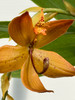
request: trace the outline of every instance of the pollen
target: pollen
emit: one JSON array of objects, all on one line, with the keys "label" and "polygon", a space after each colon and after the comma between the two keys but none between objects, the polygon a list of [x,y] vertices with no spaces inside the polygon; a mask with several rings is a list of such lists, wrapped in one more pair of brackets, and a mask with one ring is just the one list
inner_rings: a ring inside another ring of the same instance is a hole
[{"label": "pollen", "polygon": [[46,33],[46,29],[44,28],[35,26],[34,31],[34,32],[37,36],[38,34],[47,35]]}]

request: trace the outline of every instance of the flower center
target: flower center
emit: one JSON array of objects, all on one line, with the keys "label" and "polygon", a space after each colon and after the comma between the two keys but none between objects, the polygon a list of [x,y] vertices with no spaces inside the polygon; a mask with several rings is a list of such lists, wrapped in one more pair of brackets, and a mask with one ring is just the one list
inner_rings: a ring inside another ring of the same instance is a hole
[{"label": "flower center", "polygon": [[42,27],[36,26],[35,25],[34,32],[37,36],[39,34],[46,35],[46,29]]}]

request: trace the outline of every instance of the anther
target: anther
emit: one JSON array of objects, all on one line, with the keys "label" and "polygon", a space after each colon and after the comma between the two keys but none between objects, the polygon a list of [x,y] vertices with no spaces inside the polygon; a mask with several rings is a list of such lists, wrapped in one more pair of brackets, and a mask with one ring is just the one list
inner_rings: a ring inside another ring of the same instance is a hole
[{"label": "anther", "polygon": [[46,73],[47,68],[48,70],[49,64],[49,58],[47,57],[48,58],[44,58],[43,63],[43,71],[41,73],[42,75],[45,71]]},{"label": "anther", "polygon": [[47,57],[48,58],[44,58],[43,63],[43,70],[41,72],[37,72],[38,74],[42,74],[46,72],[49,66],[49,58]]}]

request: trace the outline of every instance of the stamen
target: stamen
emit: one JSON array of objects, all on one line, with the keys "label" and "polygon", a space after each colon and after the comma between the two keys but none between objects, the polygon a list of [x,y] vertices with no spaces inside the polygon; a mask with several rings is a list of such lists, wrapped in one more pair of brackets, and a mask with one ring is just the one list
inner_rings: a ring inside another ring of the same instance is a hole
[{"label": "stamen", "polygon": [[42,74],[46,72],[49,66],[49,58],[47,57],[48,58],[44,58],[43,63],[43,70],[40,72],[37,71],[33,61],[33,56],[32,55],[33,49],[30,49],[29,52],[31,59],[31,60],[33,67],[37,74]]},{"label": "stamen", "polygon": [[47,57],[48,58],[44,58],[43,63],[43,73],[46,72],[47,68],[48,70],[49,64],[49,58]]},{"label": "stamen", "polygon": [[41,9],[41,20],[39,21],[44,22],[44,16],[43,9]]},{"label": "stamen", "polygon": [[43,35],[48,35],[46,33],[47,29],[42,27],[36,26],[35,25],[34,32],[36,35],[42,34]]}]

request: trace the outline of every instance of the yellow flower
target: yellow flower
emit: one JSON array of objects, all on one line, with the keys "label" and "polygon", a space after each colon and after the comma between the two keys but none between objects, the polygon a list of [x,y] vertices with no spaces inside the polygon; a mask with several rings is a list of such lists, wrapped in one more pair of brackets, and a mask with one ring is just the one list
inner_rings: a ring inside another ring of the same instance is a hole
[{"label": "yellow flower", "polygon": [[26,12],[20,16],[17,17],[12,20],[9,25],[8,28],[9,33],[11,37],[18,45],[16,46],[11,46],[7,45],[2,47],[0,47],[0,73],[2,73],[14,71],[20,69],[21,69],[21,78],[24,85],[24,86],[33,91],[38,92],[54,92],[51,90],[46,90],[40,80],[38,76],[38,74],[42,74],[46,76],[54,78],[59,77],[71,76],[75,76],[75,69],[71,64],[58,54],[52,51],[48,51],[37,49],[51,42],[60,36],[64,34],[73,22],[73,20],[62,20],[46,22],[45,24],[44,19],[44,17],[42,13],[41,18],[37,24],[33,27],[33,23],[31,17],[30,17],[28,12]]}]

